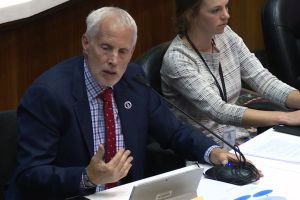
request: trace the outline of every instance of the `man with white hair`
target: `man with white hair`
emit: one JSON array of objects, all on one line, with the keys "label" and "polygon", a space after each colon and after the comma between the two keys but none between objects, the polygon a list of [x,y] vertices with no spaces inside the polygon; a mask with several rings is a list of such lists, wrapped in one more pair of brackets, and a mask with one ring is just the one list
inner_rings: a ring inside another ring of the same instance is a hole
[{"label": "man with white hair", "polygon": [[82,35],[83,56],[71,58],[58,64],[40,76],[32,85],[24,95],[18,108],[18,127],[19,131],[18,150],[18,165],[10,187],[6,195],[7,199],[64,199],[69,197],[85,195],[131,181],[135,181],[144,178],[144,166],[146,146],[149,134],[160,143],[163,147],[172,149],[179,154],[188,159],[215,164],[226,164],[229,160],[235,160],[234,155],[220,149],[215,142],[188,125],[183,124],[175,118],[161,98],[149,88],[135,81],[135,77],[146,79],[145,75],[140,67],[134,64],[129,64],[134,50],[137,38],[137,28],[135,22],[127,12],[119,8],[111,7],[104,7],[92,12],[87,18],[87,31]]}]

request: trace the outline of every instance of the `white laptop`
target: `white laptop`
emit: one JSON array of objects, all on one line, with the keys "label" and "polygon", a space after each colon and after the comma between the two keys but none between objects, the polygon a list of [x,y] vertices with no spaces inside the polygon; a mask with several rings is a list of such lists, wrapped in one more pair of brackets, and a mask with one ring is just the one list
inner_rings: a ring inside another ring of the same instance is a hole
[{"label": "white laptop", "polygon": [[130,197],[130,200],[189,200],[197,197],[197,189],[200,181],[203,174],[203,169],[197,165],[193,165],[186,167],[182,168],[169,172],[152,177],[148,178],[145,183],[144,181],[135,185],[132,190]]}]

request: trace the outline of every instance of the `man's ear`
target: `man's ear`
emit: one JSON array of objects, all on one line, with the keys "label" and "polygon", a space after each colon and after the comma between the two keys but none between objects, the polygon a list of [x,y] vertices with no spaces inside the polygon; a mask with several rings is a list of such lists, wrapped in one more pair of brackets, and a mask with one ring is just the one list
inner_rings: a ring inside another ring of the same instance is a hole
[{"label": "man's ear", "polygon": [[89,40],[85,32],[82,36],[82,47],[84,52],[88,51],[87,50],[88,44],[89,44]]},{"label": "man's ear", "polygon": [[134,44],[134,47],[132,49],[132,55],[134,53],[135,49],[136,46]]}]

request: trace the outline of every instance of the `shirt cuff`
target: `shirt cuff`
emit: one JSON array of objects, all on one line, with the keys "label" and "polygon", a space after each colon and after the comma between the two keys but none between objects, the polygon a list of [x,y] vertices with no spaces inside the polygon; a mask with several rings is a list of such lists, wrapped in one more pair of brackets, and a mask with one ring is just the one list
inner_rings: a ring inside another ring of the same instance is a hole
[{"label": "shirt cuff", "polygon": [[210,147],[206,150],[204,157],[205,162],[209,163],[210,164],[214,164],[212,163],[211,162],[209,158],[209,156],[211,152],[214,148],[222,148],[218,145],[214,145]]}]

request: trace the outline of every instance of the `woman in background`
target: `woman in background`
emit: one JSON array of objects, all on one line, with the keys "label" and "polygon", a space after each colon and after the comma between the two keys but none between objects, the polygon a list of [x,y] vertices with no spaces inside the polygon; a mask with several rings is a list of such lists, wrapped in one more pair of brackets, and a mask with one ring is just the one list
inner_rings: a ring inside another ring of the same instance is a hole
[{"label": "woman in background", "polygon": [[[227,25],[229,18],[228,6],[229,0],[176,0],[177,11],[176,9],[178,34],[174,39],[164,57],[161,73],[163,94],[170,100],[204,125],[232,144],[235,144],[239,140],[249,137],[249,133],[241,127],[256,126],[272,126],[277,124],[296,125],[300,125],[300,110],[292,112],[266,111],[256,110],[241,106],[235,105],[240,94],[242,86],[242,80],[246,82],[251,88],[267,99],[276,104],[293,109],[300,109],[300,95],[299,91],[282,82],[270,73],[248,49],[241,38]],[[198,125],[178,113],[179,117],[191,124]],[[222,145],[218,139],[214,139],[218,142]]]}]

